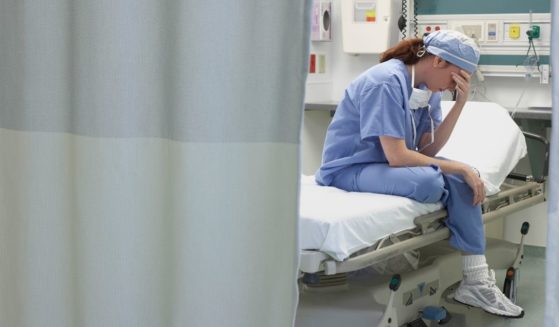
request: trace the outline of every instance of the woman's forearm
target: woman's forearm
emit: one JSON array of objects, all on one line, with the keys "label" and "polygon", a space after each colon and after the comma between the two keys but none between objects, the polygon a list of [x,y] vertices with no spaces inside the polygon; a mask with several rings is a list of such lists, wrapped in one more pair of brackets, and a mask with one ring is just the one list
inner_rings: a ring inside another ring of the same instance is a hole
[{"label": "woman's forearm", "polygon": [[389,164],[391,167],[403,167],[426,166],[434,164],[440,167],[443,172],[448,173],[464,174],[469,172],[470,167],[463,163],[453,161],[434,158],[406,148],[404,140],[390,137],[381,136],[380,140]]},{"label": "woman's forearm", "polygon": [[439,166],[442,171],[446,173],[457,174],[463,175],[471,170],[469,166],[463,163],[455,161],[447,160],[440,159],[428,156],[418,152],[406,149],[402,153],[397,160],[389,161],[390,166],[410,167],[417,166],[422,166],[435,165]]}]

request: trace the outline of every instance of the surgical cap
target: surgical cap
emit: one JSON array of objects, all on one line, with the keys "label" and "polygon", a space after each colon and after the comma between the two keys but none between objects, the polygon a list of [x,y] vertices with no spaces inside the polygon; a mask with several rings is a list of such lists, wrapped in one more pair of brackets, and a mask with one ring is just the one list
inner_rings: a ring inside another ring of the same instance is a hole
[{"label": "surgical cap", "polygon": [[457,31],[449,30],[441,30],[429,34],[425,36],[423,41],[427,52],[437,56],[457,66],[471,74],[476,71],[480,56],[478,47],[472,39]]}]

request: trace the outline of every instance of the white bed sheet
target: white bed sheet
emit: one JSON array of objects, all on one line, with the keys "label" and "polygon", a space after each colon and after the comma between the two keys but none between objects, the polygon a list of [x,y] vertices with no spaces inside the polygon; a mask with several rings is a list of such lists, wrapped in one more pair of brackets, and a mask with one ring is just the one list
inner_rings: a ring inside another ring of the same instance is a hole
[{"label": "white bed sheet", "polygon": [[[466,163],[478,169],[484,182],[487,195],[492,195],[499,192],[500,186],[517,164],[519,160],[527,154],[526,142],[521,130],[510,116],[508,110],[498,104],[489,102],[473,102],[469,101],[463,110],[450,138],[445,146],[441,150],[438,155],[454,160]],[[448,113],[454,103],[450,101],[442,101],[443,118]]]},{"label": "white bed sheet", "polygon": [[314,180],[314,176],[301,176],[300,206],[300,245],[302,249],[317,249],[340,261],[357,251],[372,245],[377,240],[389,234],[414,227],[413,218],[420,215],[435,211],[441,208],[442,204],[423,204],[403,197],[370,193],[348,192],[333,187],[319,186]]},{"label": "white bed sheet", "polygon": [[[340,261],[345,259],[355,252],[370,246],[387,235],[415,227],[412,220],[418,216],[439,210],[442,204],[423,204],[406,198],[379,194],[348,192],[332,187],[318,186],[314,180],[314,176],[301,176],[299,239],[300,248],[319,250]],[[501,184],[520,159],[526,155],[526,143],[521,131],[510,117],[506,109],[495,103],[468,102],[462,113],[451,137],[439,155],[447,158],[464,162],[478,168],[484,181],[488,195],[497,193]],[[447,115],[454,102],[443,102],[443,115]]]}]

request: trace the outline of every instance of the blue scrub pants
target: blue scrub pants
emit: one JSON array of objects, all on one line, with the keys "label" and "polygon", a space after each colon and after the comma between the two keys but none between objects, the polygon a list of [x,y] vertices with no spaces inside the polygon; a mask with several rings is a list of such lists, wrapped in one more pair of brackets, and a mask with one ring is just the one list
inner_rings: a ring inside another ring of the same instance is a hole
[{"label": "blue scrub pants", "polygon": [[472,254],[485,254],[485,237],[481,209],[480,205],[472,206],[473,192],[460,174],[444,174],[437,165],[421,167],[391,167],[384,163],[376,163],[374,164],[359,164],[347,167],[336,173],[331,185],[347,191],[377,193],[402,196],[424,203],[435,203],[441,201],[448,211],[448,217],[445,222],[450,231],[450,245],[464,252]]}]

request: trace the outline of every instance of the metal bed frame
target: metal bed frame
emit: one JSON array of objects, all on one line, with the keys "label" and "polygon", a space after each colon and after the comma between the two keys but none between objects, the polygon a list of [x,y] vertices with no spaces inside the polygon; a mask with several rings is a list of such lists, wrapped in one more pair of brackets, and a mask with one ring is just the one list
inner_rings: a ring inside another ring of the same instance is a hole
[{"label": "metal bed frame", "polygon": [[[350,272],[365,268],[388,259],[448,238],[450,236],[448,228],[444,226],[444,220],[448,214],[445,209],[414,218],[415,228],[386,236],[391,239],[391,244],[384,246],[382,240],[365,250],[360,251],[343,261],[336,261],[326,254],[313,250],[302,250],[299,271],[308,274],[322,272],[327,275]],[[533,181],[529,176],[525,182],[519,182],[513,179],[509,179],[502,186],[502,191],[486,198],[482,205],[484,224],[498,218],[545,201],[543,183]]]}]

